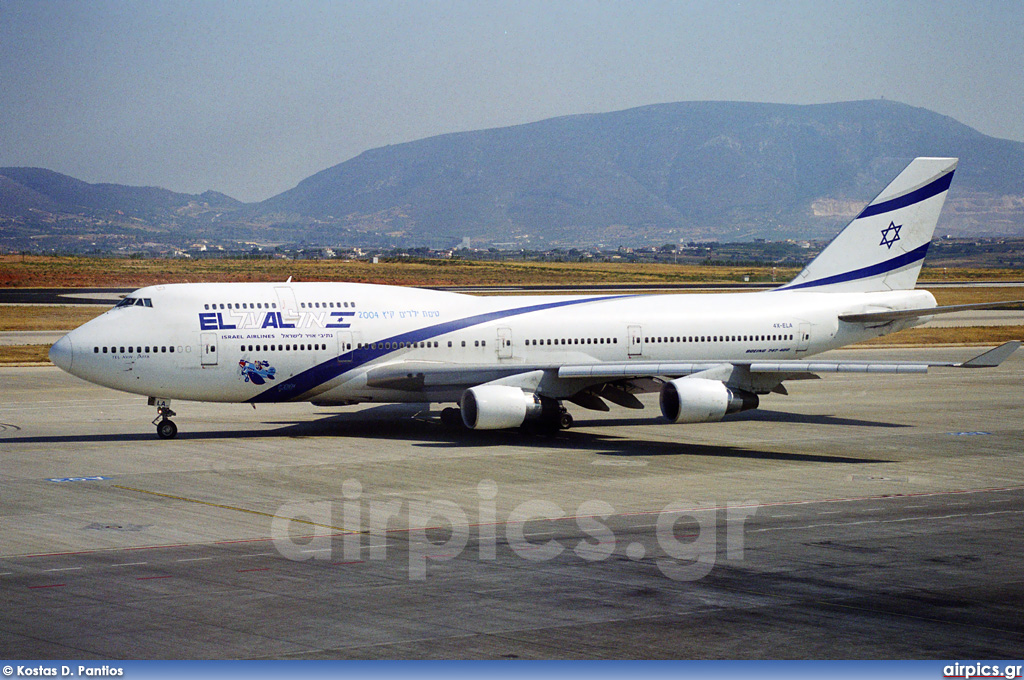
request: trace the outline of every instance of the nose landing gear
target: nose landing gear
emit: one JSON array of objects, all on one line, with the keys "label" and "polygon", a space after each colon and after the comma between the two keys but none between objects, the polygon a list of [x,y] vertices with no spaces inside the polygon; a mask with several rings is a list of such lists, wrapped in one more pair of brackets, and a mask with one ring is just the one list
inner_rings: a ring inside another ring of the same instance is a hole
[{"label": "nose landing gear", "polygon": [[177,428],[174,422],[169,419],[177,414],[170,407],[170,401],[165,399],[149,398],[149,406],[157,406],[157,417],[152,421],[156,428],[158,437],[162,439],[170,439],[175,437],[177,433]]}]

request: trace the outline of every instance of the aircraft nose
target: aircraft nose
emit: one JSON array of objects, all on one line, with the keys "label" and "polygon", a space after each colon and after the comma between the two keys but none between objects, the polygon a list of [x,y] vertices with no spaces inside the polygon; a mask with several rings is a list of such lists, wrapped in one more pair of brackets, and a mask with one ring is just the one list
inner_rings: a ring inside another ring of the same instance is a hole
[{"label": "aircraft nose", "polygon": [[70,373],[73,361],[73,347],[70,334],[64,336],[50,348],[49,357],[54,364],[63,370]]}]

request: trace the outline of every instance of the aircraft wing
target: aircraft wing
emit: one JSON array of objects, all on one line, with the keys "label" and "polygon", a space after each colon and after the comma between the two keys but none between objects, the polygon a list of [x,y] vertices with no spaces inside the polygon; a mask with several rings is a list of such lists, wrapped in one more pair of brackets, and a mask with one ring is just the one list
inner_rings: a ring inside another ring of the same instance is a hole
[{"label": "aircraft wing", "polygon": [[885,373],[894,374],[925,373],[932,367],[971,368],[988,368],[997,366],[1008,357],[1021,345],[1021,341],[1010,341],[964,362],[889,362],[837,361],[800,361],[796,360],[733,362],[632,362],[568,366],[559,367],[558,374],[559,378],[574,378],[591,377],[614,378],[650,376],[664,376],[679,377],[717,369],[725,365],[744,368],[752,373]]},{"label": "aircraft wing", "polygon": [[592,408],[604,409],[600,400],[592,397],[602,397],[631,408],[641,407],[632,394],[657,391],[665,380],[691,376],[720,380],[727,385],[757,393],[776,392],[786,394],[782,381],[818,379],[820,373],[850,373],[905,374],[925,373],[932,367],[975,368],[996,367],[1020,346],[1020,341],[1011,341],[963,362],[916,362],[763,360],[686,362],[628,362],[561,365],[527,364],[481,365],[415,361],[401,361],[374,367],[366,373],[367,386],[428,394],[469,388],[485,384],[506,384],[551,397],[569,399]]}]

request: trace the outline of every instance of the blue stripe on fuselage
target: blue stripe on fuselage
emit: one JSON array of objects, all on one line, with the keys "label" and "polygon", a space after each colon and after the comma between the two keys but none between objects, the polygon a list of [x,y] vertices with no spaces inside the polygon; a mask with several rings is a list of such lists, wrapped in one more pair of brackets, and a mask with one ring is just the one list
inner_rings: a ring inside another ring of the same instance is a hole
[{"label": "blue stripe on fuselage", "polygon": [[247,403],[261,403],[287,401],[295,398],[327,382],[344,373],[395,351],[394,349],[382,349],[381,344],[389,342],[419,342],[473,326],[514,316],[566,306],[634,297],[630,295],[616,295],[533,305],[525,307],[490,312],[417,329],[408,332],[374,341],[378,348],[371,349],[366,342],[363,348],[356,348],[337,357],[313,367],[247,400]]}]

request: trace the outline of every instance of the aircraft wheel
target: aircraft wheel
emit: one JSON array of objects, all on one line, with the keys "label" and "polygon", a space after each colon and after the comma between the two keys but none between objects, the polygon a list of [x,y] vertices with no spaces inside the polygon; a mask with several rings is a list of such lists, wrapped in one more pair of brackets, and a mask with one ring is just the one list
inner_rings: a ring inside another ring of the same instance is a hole
[{"label": "aircraft wheel", "polygon": [[567,412],[561,412],[559,419],[559,425],[561,429],[569,429],[572,425],[574,421],[572,415]]},{"label": "aircraft wheel", "polygon": [[163,419],[157,426],[157,434],[162,439],[170,439],[175,437],[177,433],[177,428],[174,422],[168,419]]}]

